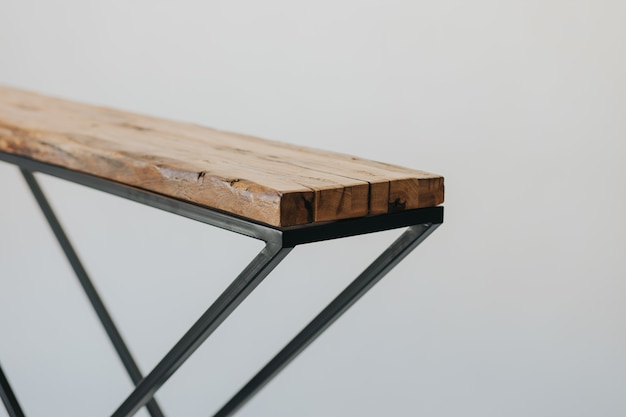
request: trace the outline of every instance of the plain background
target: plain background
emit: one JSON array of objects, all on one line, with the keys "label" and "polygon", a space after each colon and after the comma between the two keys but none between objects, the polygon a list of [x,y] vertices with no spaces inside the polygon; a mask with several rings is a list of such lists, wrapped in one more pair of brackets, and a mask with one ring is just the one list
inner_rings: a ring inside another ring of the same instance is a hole
[{"label": "plain background", "polygon": [[[243,409],[240,416],[626,416],[626,79],[626,2],[617,0],[433,1],[186,1],[130,0],[88,1],[0,0],[0,83],[68,98],[377,159],[443,174],[447,185],[445,224]],[[0,162],[0,360],[29,416],[108,416],[131,390],[131,385],[16,168]],[[144,371],[148,372],[261,247],[260,243],[55,179],[40,179]],[[172,416],[209,416],[398,234],[398,231],[298,248],[157,394],[164,410]]]}]

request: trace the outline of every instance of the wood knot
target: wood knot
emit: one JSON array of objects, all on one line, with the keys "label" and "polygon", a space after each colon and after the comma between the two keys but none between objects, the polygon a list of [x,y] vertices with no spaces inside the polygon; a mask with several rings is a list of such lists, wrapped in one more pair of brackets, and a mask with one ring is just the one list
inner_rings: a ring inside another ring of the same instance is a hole
[{"label": "wood knot", "polygon": [[400,199],[401,198],[396,198],[393,202],[389,202],[388,207],[388,212],[394,212],[401,211],[405,210],[406,206],[406,200]]}]

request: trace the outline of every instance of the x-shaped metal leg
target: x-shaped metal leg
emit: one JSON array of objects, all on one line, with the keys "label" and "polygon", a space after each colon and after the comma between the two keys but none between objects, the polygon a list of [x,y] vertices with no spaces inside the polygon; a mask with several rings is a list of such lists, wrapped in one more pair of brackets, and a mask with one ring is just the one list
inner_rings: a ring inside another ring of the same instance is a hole
[{"label": "x-shaped metal leg", "polygon": [[[235,309],[287,255],[297,243],[284,243],[290,240],[279,240],[273,230],[266,232],[262,230],[263,236],[267,236],[266,245],[259,253],[163,358],[144,379],[108,312],[31,171],[21,167],[22,173],[68,259],[127,371],[135,386],[133,391],[112,415],[112,417],[130,417],[145,405],[152,417],[161,417],[163,414],[154,398],[156,392],[180,367]],[[214,417],[224,417],[232,415],[286,366],[351,306],[426,238],[440,223],[413,224],[375,260],[247,383],[216,413]],[[23,413],[4,375],[0,368],[0,395],[11,417],[22,417]],[[218,218],[215,223],[225,225],[230,221]],[[349,235],[355,234],[348,228],[338,233]],[[187,217],[194,217],[195,208],[191,207]],[[98,180],[86,179],[97,184]],[[150,195],[150,199],[161,199]],[[233,226],[233,230],[237,230],[238,226]],[[138,199],[132,190],[133,197]]]},{"label": "x-shaped metal leg", "polygon": [[[438,225],[426,224],[410,227],[290,342],[227,403],[214,415],[222,417],[231,415],[245,403],[328,327],[355,302],[426,238]],[[227,316],[289,252],[291,248],[272,248],[269,244],[252,262],[154,369],[135,389],[113,415],[113,417],[130,417],[145,404],[165,381],[169,378]]]}]

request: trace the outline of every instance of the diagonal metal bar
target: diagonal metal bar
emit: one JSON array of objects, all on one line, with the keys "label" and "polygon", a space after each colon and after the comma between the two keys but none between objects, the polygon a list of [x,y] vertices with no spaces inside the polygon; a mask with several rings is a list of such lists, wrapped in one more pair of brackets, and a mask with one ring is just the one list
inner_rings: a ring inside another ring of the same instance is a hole
[{"label": "diagonal metal bar", "polygon": [[[92,282],[51,207],[33,174],[28,170],[21,168],[22,173],[36,200],[53,231],[86,294],[129,375],[132,381],[136,385],[143,379],[142,375],[136,363]],[[151,417],[164,417],[163,413],[154,399],[146,405]]]},{"label": "diagonal metal bar", "polygon": [[135,389],[112,415],[114,417],[128,417],[134,415],[156,392],[211,334],[284,258],[293,249],[272,243],[267,243],[263,250],[258,254],[177,343],[145,378],[139,383]]},{"label": "diagonal metal bar", "polygon": [[6,377],[3,372],[2,368],[0,366],[0,397],[2,400],[8,413],[9,417],[24,417],[24,414],[15,395],[14,394],[8,381]]},{"label": "diagonal metal bar", "polygon": [[360,298],[427,237],[440,224],[424,224],[410,227],[320,313],[272,359],[213,416],[216,417],[225,417],[230,416],[238,410],[269,382],[274,377]]}]

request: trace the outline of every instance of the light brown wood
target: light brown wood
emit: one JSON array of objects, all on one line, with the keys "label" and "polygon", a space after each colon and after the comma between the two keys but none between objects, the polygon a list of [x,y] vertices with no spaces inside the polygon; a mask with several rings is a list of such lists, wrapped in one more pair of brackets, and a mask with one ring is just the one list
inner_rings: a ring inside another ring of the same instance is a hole
[{"label": "light brown wood", "polygon": [[0,151],[28,157],[218,209],[275,226],[287,226],[380,214],[394,211],[439,205],[443,202],[444,192],[443,178],[438,175],[335,153],[211,129],[192,124],[172,121],[101,107],[73,102],[7,87],[0,86]]}]

